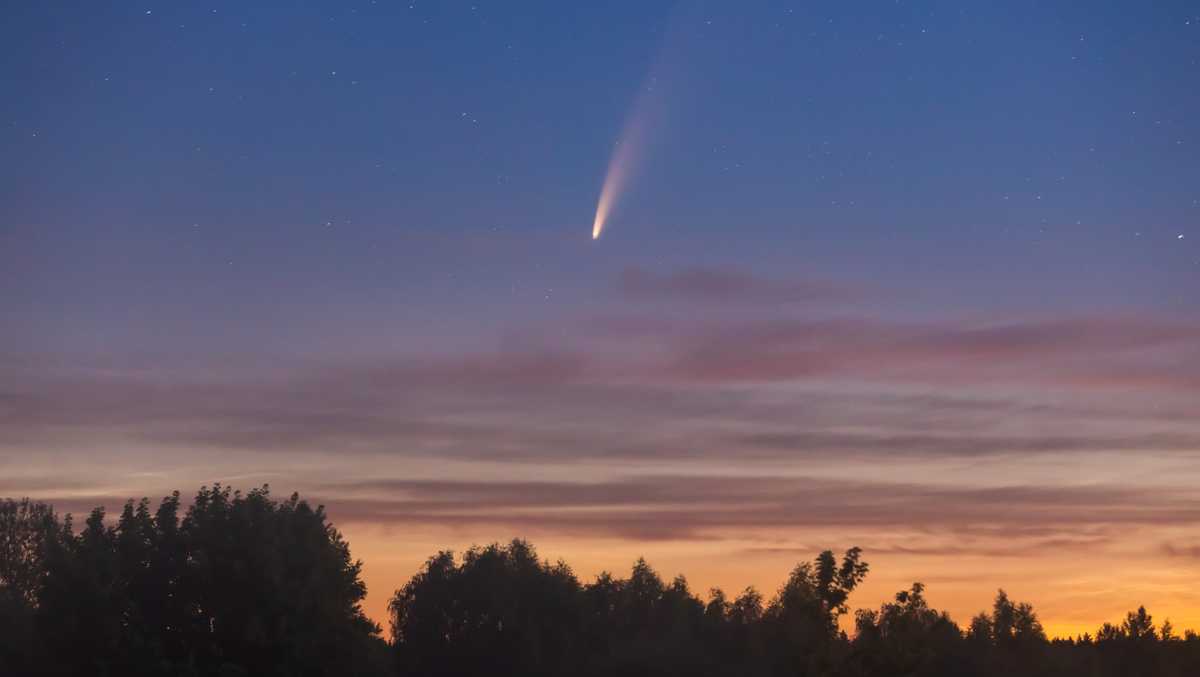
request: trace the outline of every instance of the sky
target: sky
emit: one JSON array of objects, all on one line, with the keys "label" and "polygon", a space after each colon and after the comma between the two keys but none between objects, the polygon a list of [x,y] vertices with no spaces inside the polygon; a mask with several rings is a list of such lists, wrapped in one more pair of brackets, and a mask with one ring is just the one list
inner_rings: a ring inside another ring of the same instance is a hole
[{"label": "sky", "polygon": [[[645,556],[665,577],[685,572],[694,589],[757,587],[770,596],[796,561],[859,545],[873,570],[851,606],[872,608],[915,580],[962,625],[1002,588],[1033,605],[1052,634],[1087,632],[1143,603],[1157,617],[1200,630],[1200,86],[1200,8],[1193,2],[608,2],[43,2],[9,7],[0,37],[0,495],[36,497],[74,513],[219,482],[320,501],[365,564],[369,613],[384,624],[387,598],[435,552],[524,536],[587,579]],[[600,200],[605,223],[592,239]]]}]

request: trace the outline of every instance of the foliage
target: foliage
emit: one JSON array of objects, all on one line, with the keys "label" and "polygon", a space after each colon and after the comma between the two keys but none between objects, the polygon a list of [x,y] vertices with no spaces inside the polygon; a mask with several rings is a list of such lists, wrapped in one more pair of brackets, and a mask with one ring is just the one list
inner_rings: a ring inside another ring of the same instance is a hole
[{"label": "foliage", "polygon": [[72,675],[341,675],[370,673],[371,656],[382,653],[376,626],[367,619],[359,606],[366,589],[360,578],[361,564],[351,560],[348,545],[329,523],[322,507],[314,509],[296,496],[276,502],[265,487],[244,494],[216,486],[201,489],[181,520],[179,494],[164,499],[153,511],[148,500],[126,503],[116,522],[109,523],[102,508],[93,511],[78,535],[63,527],[60,538],[43,539],[37,577],[39,584],[30,606],[34,625],[36,660],[23,667],[30,673]]},{"label": "foliage", "polygon": [[23,670],[31,670],[35,658],[30,648],[34,642],[34,612],[45,569],[45,555],[51,543],[64,537],[64,529],[49,506],[24,499],[20,500],[2,499],[0,503],[0,666],[10,665]]},{"label": "foliage", "polygon": [[29,501],[0,500],[0,675],[249,676],[397,675],[402,677],[500,675],[832,677],[1059,675],[1066,677],[1179,676],[1200,674],[1200,638],[1138,608],[1118,624],[1104,623],[1093,636],[1048,640],[1033,607],[998,591],[990,611],[974,616],[963,631],[948,615],[929,606],[924,585],[916,582],[877,609],[858,609],[852,637],[840,630],[852,593],[869,571],[857,547],[837,557],[829,550],[797,565],[769,601],[752,587],[731,598],[718,588],[701,600],[681,575],[667,582],[641,558],[623,579],[606,572],[583,584],[565,563],[542,560],[530,543],[520,540],[434,555],[390,601],[390,643],[362,613],[361,566],[319,506],[315,509],[295,495],[277,502],[265,487],[244,494],[216,485],[201,489],[182,517],[178,492],[153,507],[147,499],[127,502],[115,520],[96,508],[76,534],[70,516],[60,520],[48,506]]}]

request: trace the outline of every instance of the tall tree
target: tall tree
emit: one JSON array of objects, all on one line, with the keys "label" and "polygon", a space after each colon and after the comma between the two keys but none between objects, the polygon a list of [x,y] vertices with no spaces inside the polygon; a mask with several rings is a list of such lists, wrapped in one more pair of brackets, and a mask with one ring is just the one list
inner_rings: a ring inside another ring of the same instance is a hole
[{"label": "tall tree", "polygon": [[567,565],[539,561],[535,549],[524,541],[516,540],[505,546],[498,544],[467,550],[460,565],[450,551],[437,554],[403,589],[397,591],[390,604],[392,640],[401,674],[477,675],[483,674],[568,675],[579,650],[582,616],[578,600],[580,585]]},{"label": "tall tree", "polygon": [[0,672],[10,671],[15,674],[29,669],[34,657],[34,616],[40,589],[45,578],[47,549],[62,540],[64,528],[50,506],[25,498],[20,500],[0,499]]},{"label": "tall tree", "polygon": [[183,520],[179,520],[179,494],[165,498],[153,512],[148,500],[127,503],[115,523],[107,525],[103,509],[93,511],[81,532],[47,549],[45,578],[38,595],[37,618],[46,672],[57,674],[139,675],[354,675],[371,673],[382,642],[374,635],[379,629],[365,617],[360,605],[366,591],[360,577],[361,564],[351,559],[348,545],[328,522],[322,507],[313,508],[296,495],[278,503],[265,487],[242,494],[217,486],[201,489]]},{"label": "tall tree", "polygon": [[895,594],[894,601],[882,605],[879,610],[860,610],[856,615],[856,632],[852,663],[856,674],[874,676],[963,674],[968,670],[962,645],[962,637],[958,627],[945,612],[939,612],[929,606],[924,596],[924,586],[919,582]]},{"label": "tall tree", "polygon": [[839,643],[838,618],[847,612],[849,595],[867,574],[868,566],[861,558],[861,548],[853,548],[845,552],[839,565],[832,551],[827,550],[819,554],[812,563],[803,562],[795,567],[766,610],[764,620],[776,673],[784,675],[813,675],[827,673],[836,659],[835,653],[846,648],[844,641]]},{"label": "tall tree", "polygon": [[296,494],[281,502],[272,499],[266,486],[243,494],[216,486],[200,490],[180,527],[189,563],[180,584],[196,611],[190,629],[201,636],[193,641],[199,663],[236,666],[252,674],[287,674],[328,675],[349,674],[361,668],[359,659],[368,652],[371,635],[378,630],[360,608],[367,589],[361,578],[361,563],[352,559],[348,544],[328,521],[323,506],[313,508]]}]

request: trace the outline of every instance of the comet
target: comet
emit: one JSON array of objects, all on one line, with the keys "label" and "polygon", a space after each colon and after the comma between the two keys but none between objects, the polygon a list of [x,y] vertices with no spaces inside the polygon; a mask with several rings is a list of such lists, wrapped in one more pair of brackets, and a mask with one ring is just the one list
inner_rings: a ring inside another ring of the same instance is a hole
[{"label": "comet", "polygon": [[[683,28],[690,19],[680,15],[680,6],[675,6],[667,20],[660,48],[631,107],[623,128],[613,148],[597,203],[592,230],[592,241],[599,239],[614,211],[640,167],[640,161],[650,141],[650,130],[659,128],[666,116],[668,89],[677,90],[682,68],[687,65],[681,43],[690,33]],[[667,83],[667,87],[659,87],[660,82]]]},{"label": "comet", "polygon": [[632,170],[633,158],[633,144],[627,140],[623,142],[619,141],[612,155],[598,201],[592,231],[592,239],[597,240],[600,236],[617,199],[624,191],[626,182]]},{"label": "comet", "polygon": [[646,87],[640,92],[612,153],[597,204],[592,231],[592,239],[597,241],[603,231],[614,208],[624,193],[631,177],[635,174],[641,154],[653,107],[651,100],[655,90],[654,86],[655,78],[651,76]]}]

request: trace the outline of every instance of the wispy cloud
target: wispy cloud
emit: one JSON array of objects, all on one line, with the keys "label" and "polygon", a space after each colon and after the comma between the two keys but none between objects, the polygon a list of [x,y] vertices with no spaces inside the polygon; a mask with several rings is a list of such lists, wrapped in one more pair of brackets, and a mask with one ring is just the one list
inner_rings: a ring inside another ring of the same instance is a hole
[{"label": "wispy cloud", "polygon": [[1084,318],[1077,319],[976,322],[943,321],[918,325],[895,323],[872,318],[820,320],[773,320],[699,329],[681,339],[669,373],[679,378],[706,381],[776,382],[838,377],[889,382],[984,384],[1002,382],[1050,383],[1079,387],[1135,387],[1190,388],[1200,381],[1200,371],[1182,358],[1200,354],[1200,325],[1165,321],[1154,317]]},{"label": "wispy cloud", "polygon": [[[937,558],[977,557],[994,558],[1023,558],[1051,552],[1083,552],[1099,550],[1118,542],[1112,535],[1043,537],[1028,538],[1014,531],[1006,540],[1005,544],[982,544],[977,540],[967,544],[910,545],[881,542],[864,541],[859,546],[872,555],[896,555],[908,557]],[[757,546],[743,549],[749,554],[786,555],[802,558],[819,548],[811,545],[801,546]]]},{"label": "wispy cloud", "polygon": [[1000,533],[1021,536],[1023,527],[1034,525],[1052,537],[1042,539],[1044,547],[1102,545],[1102,540],[1093,537],[1079,543],[1079,529],[1116,525],[1188,525],[1200,520],[1196,491],[1181,487],[1170,491],[1113,485],[1077,487],[1016,485],[985,488],[956,488],[927,484],[831,480],[827,478],[644,476],[604,482],[514,482],[375,480],[327,485],[319,492],[343,520],[399,524],[434,524],[488,526],[517,533],[569,532],[637,539],[679,539],[727,537],[737,534],[820,527],[926,530],[991,537]]},{"label": "wispy cloud", "polygon": [[[1176,452],[1200,449],[1200,428],[1189,398],[1200,376],[1200,325],[1154,317],[1072,318],[1029,320],[895,322],[882,318],[738,318],[655,318],[611,324],[602,344],[565,340],[557,351],[511,341],[490,352],[403,356],[206,371],[147,365],[97,367],[88,361],[75,367],[61,357],[7,359],[0,363],[0,420],[10,444],[69,445],[82,439],[144,442],[262,451],[351,449],[398,455],[571,462],[589,458],[657,459],[739,457],[749,460],[778,460],[830,453],[858,456],[975,456],[1099,451]],[[744,282],[717,288],[756,289],[761,283]]]},{"label": "wispy cloud", "polygon": [[[811,557],[814,543],[831,536],[894,562],[918,561],[914,574],[953,577],[959,557],[996,558],[1005,570],[1031,562],[1049,590],[1069,559],[1102,554],[1143,570],[1179,569],[1200,558],[1196,544],[1182,537],[1200,524],[1197,455],[1200,451],[1200,323],[1146,313],[1063,316],[902,314],[849,286],[818,280],[777,279],[730,269],[695,268],[658,272],[629,267],[610,286],[614,297],[585,310],[516,322],[457,349],[422,340],[390,352],[309,361],[254,354],[195,356],[1,354],[0,362],[0,495],[31,495],[80,516],[99,504],[116,513],[126,500],[224,479],[244,487],[265,482],[327,505],[334,523],[378,548],[391,526],[448,546],[462,539],[526,536],[560,542],[594,537],[623,552],[707,549],[734,557]],[[410,552],[413,568],[427,552]]]},{"label": "wispy cloud", "polygon": [[[1113,541],[1109,529],[1154,526],[1187,526],[1200,522],[1196,491],[1183,487],[1168,491],[1116,485],[1069,487],[1019,485],[984,488],[955,488],[928,484],[831,480],[817,477],[724,477],[668,475],[636,476],[601,482],[584,482],[373,479],[316,484],[307,498],[328,506],[334,521],[342,525],[365,524],[401,527],[476,528],[498,533],[571,535],[640,540],[770,539],[797,529],[846,529],[869,533],[924,533],[927,540],[908,544],[884,541],[870,545],[875,553],[911,556],[1019,556],[1041,550],[1085,550],[1105,547]],[[61,511],[85,514],[97,505],[115,513],[133,495],[65,493],[46,490],[35,493]],[[1197,558],[1196,547],[1163,544],[1163,553],[1173,557]],[[753,550],[774,554],[807,551],[807,547],[762,545]],[[951,537],[957,544],[940,543]]]},{"label": "wispy cloud", "polygon": [[1177,544],[1169,542],[1164,542],[1161,548],[1162,552],[1169,557],[1200,560],[1200,544]]},{"label": "wispy cloud", "polygon": [[695,267],[662,273],[636,267],[628,267],[619,276],[618,288],[627,297],[637,299],[663,298],[688,300],[703,303],[737,302],[742,303],[777,303],[842,301],[859,296],[850,287],[816,279],[787,281],[765,278],[734,269]]}]

